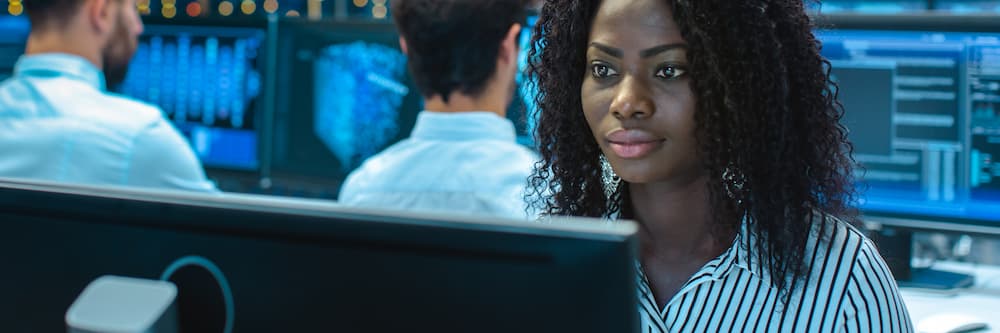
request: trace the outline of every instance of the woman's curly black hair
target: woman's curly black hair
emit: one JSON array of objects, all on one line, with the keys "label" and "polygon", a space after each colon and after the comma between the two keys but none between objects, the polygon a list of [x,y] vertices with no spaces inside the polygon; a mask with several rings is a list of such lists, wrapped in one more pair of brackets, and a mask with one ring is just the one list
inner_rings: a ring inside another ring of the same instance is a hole
[{"label": "woman's curly black hair", "polygon": [[[827,225],[827,214],[855,223],[852,149],[840,120],[844,111],[836,99],[837,86],[830,81],[830,63],[820,55],[820,45],[812,33],[812,23],[801,0],[668,0],[688,47],[690,83],[697,100],[695,118],[699,157],[709,177],[709,198],[713,213],[715,235],[725,244],[732,241],[723,238],[736,232],[744,219],[758,241],[747,250],[768,269],[776,288],[788,292],[809,267],[802,256],[812,227]],[[539,88],[536,138],[542,158],[530,180],[529,202],[544,214],[596,217],[629,216],[630,204],[624,184],[607,196],[602,180],[601,151],[586,122],[582,108],[580,90],[585,74],[588,37],[601,0],[547,0],[534,31],[529,73]]]}]

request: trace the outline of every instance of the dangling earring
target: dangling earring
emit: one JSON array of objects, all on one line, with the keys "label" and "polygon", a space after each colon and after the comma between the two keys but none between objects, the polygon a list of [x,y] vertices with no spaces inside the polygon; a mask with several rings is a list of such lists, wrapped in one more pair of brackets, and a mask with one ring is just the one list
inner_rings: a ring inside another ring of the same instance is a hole
[{"label": "dangling earring", "polygon": [[731,164],[724,169],[722,176],[722,183],[727,195],[731,198],[736,198],[736,193],[742,191],[745,183],[745,179],[742,173]]},{"label": "dangling earring", "polygon": [[610,200],[614,194],[618,189],[622,179],[616,174],[604,154],[600,154],[599,159],[602,171],[602,183],[605,195],[606,198]]}]

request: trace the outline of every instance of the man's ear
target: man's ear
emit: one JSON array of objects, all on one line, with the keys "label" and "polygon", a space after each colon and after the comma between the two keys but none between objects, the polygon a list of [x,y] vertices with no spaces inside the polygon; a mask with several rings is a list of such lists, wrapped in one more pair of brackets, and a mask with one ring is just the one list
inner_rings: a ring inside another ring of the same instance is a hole
[{"label": "man's ear", "polygon": [[408,48],[407,44],[405,40],[401,35],[399,38],[399,43],[401,50],[404,55],[408,55]]},{"label": "man's ear", "polygon": [[518,54],[518,41],[522,27],[519,23],[514,23],[510,28],[501,43],[498,58],[501,61],[506,62],[508,61],[516,63]]},{"label": "man's ear", "polygon": [[114,17],[113,9],[114,5],[112,2],[120,0],[87,0],[84,4],[84,12],[89,25],[99,33],[102,34],[106,33],[112,29]]}]

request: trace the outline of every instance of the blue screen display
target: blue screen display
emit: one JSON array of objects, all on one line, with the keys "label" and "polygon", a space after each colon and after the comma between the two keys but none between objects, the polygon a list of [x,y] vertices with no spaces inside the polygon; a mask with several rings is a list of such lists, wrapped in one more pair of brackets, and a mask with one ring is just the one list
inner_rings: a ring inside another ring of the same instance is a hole
[{"label": "blue screen display", "polygon": [[189,140],[196,153],[206,166],[237,169],[253,169],[258,167],[257,144],[256,101],[261,92],[261,74],[257,66],[265,34],[264,29],[218,27],[163,26],[151,25],[145,28],[125,81],[118,89],[123,94],[159,106]]},{"label": "blue screen display", "polygon": [[399,110],[410,89],[405,83],[406,75],[406,57],[398,49],[375,43],[356,41],[328,46],[321,50],[314,62],[315,76],[314,91],[314,117],[313,130],[315,134],[337,158],[344,172],[349,172],[366,159],[374,155],[395,139],[401,130],[398,122]]},{"label": "blue screen display", "polygon": [[855,148],[855,159],[863,165],[856,175],[862,193],[861,206],[863,210],[876,213],[897,213],[918,216],[1000,221],[1000,78],[1000,33],[974,33],[895,31],[828,30],[816,32],[823,43],[823,53],[832,63],[832,77],[839,86],[839,97],[845,108],[844,122]]},{"label": "blue screen display", "polygon": [[0,39],[0,43],[17,43],[22,44],[25,42],[30,30],[30,24],[26,16],[16,16],[0,15]]},{"label": "blue screen display", "polygon": [[349,22],[288,19],[279,21],[276,42],[275,100],[271,160],[271,178],[279,181],[302,182],[336,191],[345,177],[367,159],[389,146],[409,136],[418,113],[424,108],[420,94],[409,76],[406,57],[399,48],[399,37],[389,22]]}]

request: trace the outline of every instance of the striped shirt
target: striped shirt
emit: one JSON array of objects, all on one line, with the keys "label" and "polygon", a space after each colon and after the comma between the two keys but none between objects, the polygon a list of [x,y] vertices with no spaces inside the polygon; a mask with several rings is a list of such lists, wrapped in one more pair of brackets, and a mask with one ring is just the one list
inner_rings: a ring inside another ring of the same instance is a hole
[{"label": "striped shirt", "polygon": [[641,266],[638,277],[639,304],[642,332],[891,332],[913,332],[912,322],[900,296],[894,279],[872,242],[851,226],[832,217],[827,217],[829,223],[818,223],[806,245],[805,259],[809,265],[806,279],[793,284],[791,301],[785,306],[778,291],[771,283],[767,267],[759,263],[755,256],[748,255],[743,247],[752,237],[745,226],[738,235],[733,246],[720,256],[709,262],[688,280],[663,309],[659,309]]}]

